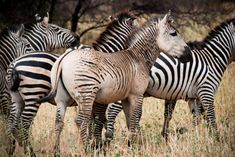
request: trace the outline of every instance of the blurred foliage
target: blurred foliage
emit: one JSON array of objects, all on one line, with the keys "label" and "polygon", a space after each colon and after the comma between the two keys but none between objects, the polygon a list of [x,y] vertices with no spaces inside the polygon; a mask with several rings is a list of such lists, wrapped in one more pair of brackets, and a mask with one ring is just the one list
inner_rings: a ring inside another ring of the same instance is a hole
[{"label": "blurred foliage", "polygon": [[[186,21],[186,19],[193,19],[195,25],[210,25],[218,16],[225,15],[234,15],[235,5],[235,0],[163,0],[0,0],[0,29],[15,23],[26,23],[34,21],[34,16],[37,12],[41,16],[45,15],[48,11],[50,14],[50,22],[57,24],[64,27],[70,28],[83,36],[84,35],[88,37],[93,36],[86,34],[95,29],[102,27],[108,22],[108,17],[124,9],[128,9],[138,16],[142,16],[156,14],[163,14],[170,10],[173,12],[176,18],[184,19],[181,24],[190,26],[193,24]],[[82,40],[87,43],[86,39]]]}]

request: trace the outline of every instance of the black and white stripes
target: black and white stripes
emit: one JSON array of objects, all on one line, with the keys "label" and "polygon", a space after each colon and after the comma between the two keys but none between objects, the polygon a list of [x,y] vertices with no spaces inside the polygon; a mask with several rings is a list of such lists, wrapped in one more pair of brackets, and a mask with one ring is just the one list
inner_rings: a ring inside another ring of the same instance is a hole
[{"label": "black and white stripes", "polygon": [[[52,66],[57,58],[58,57],[51,54],[37,52],[33,54],[26,55],[16,60],[12,65],[13,69],[16,73],[18,77],[16,77],[10,70],[8,74],[9,80],[8,78],[9,87],[11,91],[12,98],[14,99],[14,96],[19,97],[18,92],[22,96],[20,96],[24,103],[24,108],[20,108],[17,106],[22,106],[22,102],[15,102],[12,104],[12,108],[15,108],[11,113],[9,120],[9,128],[10,132],[14,132],[14,130],[17,126],[17,121],[21,116],[24,126],[23,130],[25,133],[23,140],[28,140],[28,130],[32,121],[38,110],[39,104],[35,101],[49,92],[51,88],[50,79],[50,71]],[[134,16],[126,12],[116,15],[115,20],[110,22],[110,23],[105,30],[100,36],[94,45],[94,49],[99,49],[105,45],[106,49],[103,49],[104,52],[113,52],[112,47],[113,43],[119,42],[122,47],[126,47],[124,45],[127,38],[133,28],[133,22]],[[119,35],[120,34],[110,33],[117,30],[122,31],[126,33],[125,35],[123,34],[121,38]],[[10,88],[15,83],[19,82],[19,83],[14,90]],[[96,130],[100,130],[100,127],[102,131],[103,124],[100,126],[97,125]],[[112,43],[108,41],[111,39]],[[62,107],[60,110],[63,111]],[[101,133],[96,132],[101,135]],[[19,117],[15,116],[19,115]],[[19,78],[17,79],[13,78]]]},{"label": "black and white stripes", "polygon": [[[225,70],[227,66],[231,61],[231,56],[234,56],[235,42],[235,25],[234,27],[235,19],[223,23],[217,27],[206,37],[204,41],[200,42],[196,42],[189,44],[192,49],[193,58],[191,62],[186,63],[182,63],[175,59],[165,54],[161,54],[154,64],[154,65],[151,69],[150,82],[147,91],[148,94],[155,97],[167,100],[190,99],[197,99],[202,105],[204,110],[206,110],[207,114],[208,123],[216,129],[215,115],[214,110],[214,95],[215,95]],[[113,131],[113,119],[121,110],[121,106],[117,104],[113,104],[108,107],[108,112],[107,116],[108,122],[108,129],[110,135]],[[163,130],[163,134],[166,134],[167,130]],[[166,113],[170,112],[166,109]],[[165,103],[169,105],[169,102]],[[174,105],[174,102],[170,104]],[[171,118],[171,113],[169,115]],[[171,107],[174,109],[174,106]]]}]

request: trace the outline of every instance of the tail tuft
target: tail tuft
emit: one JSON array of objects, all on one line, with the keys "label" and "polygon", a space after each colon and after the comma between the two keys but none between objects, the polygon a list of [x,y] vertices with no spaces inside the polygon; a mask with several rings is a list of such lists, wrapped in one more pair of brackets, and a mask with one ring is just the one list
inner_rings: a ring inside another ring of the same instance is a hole
[{"label": "tail tuft", "polygon": [[50,91],[50,93],[46,96],[35,101],[38,103],[42,103],[51,101],[55,96],[56,95],[56,91]]},{"label": "tail tuft", "polygon": [[16,70],[14,66],[14,63],[11,63],[8,68],[7,70],[6,79],[6,84],[8,89],[12,91],[16,91],[19,87],[20,81],[19,74]]}]

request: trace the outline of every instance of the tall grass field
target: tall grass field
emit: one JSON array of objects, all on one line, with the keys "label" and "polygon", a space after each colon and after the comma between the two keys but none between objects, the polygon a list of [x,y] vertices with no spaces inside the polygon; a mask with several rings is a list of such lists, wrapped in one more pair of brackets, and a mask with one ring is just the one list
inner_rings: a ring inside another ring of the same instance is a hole
[{"label": "tall grass field", "polygon": [[[123,112],[118,116],[115,125],[115,132],[114,139],[106,152],[106,157],[235,157],[235,63],[233,63],[228,66],[216,95],[215,102],[215,108],[216,118],[220,134],[220,142],[217,142],[208,132],[205,121],[195,128],[192,124],[192,115],[189,110],[187,103],[182,100],[178,101],[170,124],[170,132],[169,141],[167,145],[161,134],[163,124],[164,102],[165,101],[150,97],[144,99],[143,110],[141,121],[141,134],[140,141],[131,147],[128,147],[127,142],[127,137],[128,133]],[[38,157],[49,157],[53,156],[53,148],[55,141],[54,123],[56,107],[44,102],[41,106],[32,126],[30,140],[32,141],[33,147]],[[79,133],[75,121],[74,121],[77,115],[77,107],[69,107],[64,120],[65,124],[61,137],[61,157],[74,157],[81,156],[79,150],[81,146],[79,138]],[[179,29],[185,38],[189,40],[203,39],[211,28],[207,26],[203,27],[195,26],[194,21],[190,21],[194,27],[183,27]],[[0,119],[0,157],[4,157],[7,156],[6,149],[7,148],[5,126],[2,119]],[[14,157],[25,157],[23,149],[17,145]],[[96,151],[89,152],[87,156],[101,157],[105,156],[104,152],[95,150]],[[177,128],[181,127],[186,127],[188,131],[183,134],[176,133]],[[222,20],[217,20],[220,21],[214,24],[218,25]],[[199,30],[204,30],[203,32],[197,31]],[[191,33],[194,32],[195,36]]]}]

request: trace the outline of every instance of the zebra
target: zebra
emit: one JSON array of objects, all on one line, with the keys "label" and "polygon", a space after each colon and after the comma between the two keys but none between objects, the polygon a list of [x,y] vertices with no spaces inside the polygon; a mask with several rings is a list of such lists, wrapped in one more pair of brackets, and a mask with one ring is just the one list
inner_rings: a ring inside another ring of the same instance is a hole
[{"label": "zebra", "polygon": [[[79,44],[79,36],[74,33],[73,33],[66,29],[60,27],[53,24],[48,23],[49,19],[49,17],[44,17],[42,21],[34,23],[22,25],[24,31],[21,33],[22,39],[23,40],[28,43],[28,47],[31,49],[27,51],[23,51],[17,50],[15,46],[17,45],[16,40],[8,40],[12,38],[12,37],[7,34],[3,35],[0,40],[1,44],[0,53],[1,58],[0,69],[0,107],[4,116],[6,121],[9,115],[10,110],[9,108],[10,100],[10,96],[7,90],[6,86],[5,77],[8,65],[16,58],[26,53],[29,53],[34,52],[37,50],[46,51],[49,49],[59,48],[62,47],[73,46],[77,44]],[[11,149],[9,153],[11,153]]]},{"label": "zebra", "polygon": [[[38,51],[47,51],[48,49],[52,49],[64,47],[74,46],[78,44],[79,44],[79,36],[74,33],[71,32],[67,29],[65,29],[56,25],[48,23],[49,19],[49,17],[44,17],[42,21],[41,22],[26,24],[24,26],[24,33],[22,34],[22,38],[27,41],[28,41],[31,46],[32,50],[31,52]],[[0,107],[4,109],[4,113],[6,116],[9,115],[9,111],[7,103],[7,101],[5,101],[9,99],[9,94],[6,93],[5,78],[6,69],[11,62],[18,57],[24,54],[24,53],[20,54],[21,51],[17,52],[10,49],[14,49],[14,45],[13,41],[7,40],[8,36],[2,36],[1,39],[1,46],[0,53],[2,60],[0,67],[1,71],[0,72],[1,77],[0,88]]]},{"label": "zebra", "polygon": [[25,27],[25,31],[23,35],[23,38],[27,39],[30,43],[34,50],[35,51],[40,51],[49,52],[57,48],[62,48],[78,46],[80,43],[80,37],[76,33],[72,32],[68,29],[63,28],[54,24],[49,23],[49,14],[46,14],[48,15],[44,17],[42,21],[36,21],[36,23],[28,23],[24,25]]},{"label": "zebra", "polygon": [[[223,75],[229,62],[235,61],[235,18],[222,23],[209,33],[207,37],[201,42],[193,42],[188,44],[191,48],[193,60],[187,63],[181,63],[177,60],[165,54],[161,54],[159,58],[156,61],[151,69],[149,85],[146,92],[148,96],[152,96],[156,98],[165,99],[164,123],[163,128],[161,133],[167,142],[168,139],[168,128],[176,102],[179,99],[188,100],[189,106],[192,110],[194,117],[194,125],[197,125],[196,117],[203,111],[206,113],[207,121],[208,125],[214,129],[218,140],[219,133],[217,130],[214,107],[214,97],[219,86]],[[114,125],[114,121],[117,115],[122,109],[121,104],[113,103],[107,109],[107,134],[111,140],[113,136]]]},{"label": "zebra", "polygon": [[[0,102],[6,104],[8,103],[8,94],[6,93],[5,78],[6,70],[10,62],[19,55],[27,53],[32,52],[32,48],[30,44],[22,36],[22,35],[24,32],[24,26],[22,25],[13,25],[9,27],[8,27],[3,30],[2,31],[0,35]],[[6,118],[9,113],[8,112],[8,106],[6,105],[0,105],[0,111],[3,116],[4,114],[4,118]]]},{"label": "zebra", "polygon": [[[8,126],[9,132],[13,133],[14,136],[21,144],[24,140],[24,146],[26,150],[27,145],[31,146],[28,140],[28,131],[32,121],[38,110],[41,105],[36,103],[36,100],[44,96],[49,92],[51,88],[50,79],[50,72],[51,68],[55,61],[58,57],[58,55],[51,54],[40,52],[35,52],[35,53],[22,56],[11,63],[8,69],[6,78],[8,87],[12,98],[12,109],[8,121]],[[111,20],[105,29],[98,38],[91,46],[93,49],[109,53],[114,52],[120,49],[126,49],[126,42],[127,38],[130,33],[135,27],[133,24],[135,19],[135,16],[128,12],[120,12],[115,15],[111,16]],[[22,117],[23,129],[23,133],[24,137],[21,138],[17,137],[18,133],[16,129],[19,122],[20,117]],[[102,129],[102,124],[96,122],[97,126],[95,128],[95,136],[99,137],[101,133],[100,128]],[[71,101],[70,106],[75,106],[74,101]],[[33,150],[31,147],[31,154],[33,154]],[[93,110],[100,110],[98,107]],[[82,44],[81,49],[85,47]],[[86,49],[91,47],[85,46]],[[50,103],[55,104],[52,100]]]},{"label": "zebra", "polygon": [[128,49],[112,54],[102,53],[92,50],[74,50],[64,54],[56,61],[52,68],[51,75],[52,91],[38,102],[49,100],[54,97],[57,104],[56,129],[58,129],[57,138],[61,131],[61,125],[63,125],[63,119],[67,104],[64,99],[69,95],[74,99],[79,106],[79,112],[76,121],[77,126],[80,130],[80,138],[85,147],[84,151],[89,143],[87,134],[88,124],[90,120],[92,111],[93,103],[106,104],[120,100],[122,100],[124,111],[126,116],[128,131],[129,129],[131,138],[137,132],[136,127],[137,114],[142,112],[143,95],[148,85],[149,79],[149,73],[153,63],[159,54],[160,50],[173,56],[178,57],[188,57],[190,51],[186,44],[180,35],[171,35],[177,31],[171,26],[171,17],[167,14],[163,19],[153,18],[144,23],[141,27],[135,30],[130,36],[127,41]]}]

